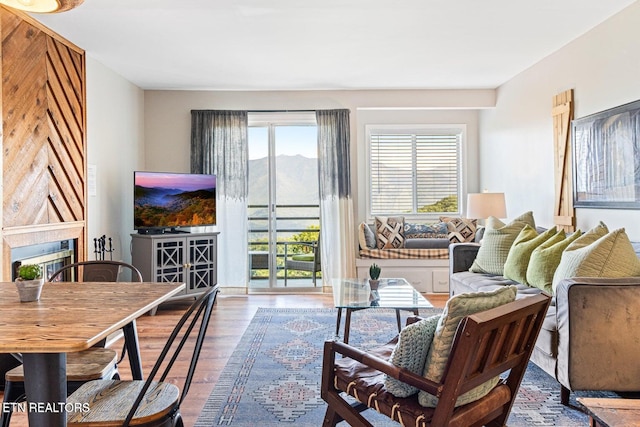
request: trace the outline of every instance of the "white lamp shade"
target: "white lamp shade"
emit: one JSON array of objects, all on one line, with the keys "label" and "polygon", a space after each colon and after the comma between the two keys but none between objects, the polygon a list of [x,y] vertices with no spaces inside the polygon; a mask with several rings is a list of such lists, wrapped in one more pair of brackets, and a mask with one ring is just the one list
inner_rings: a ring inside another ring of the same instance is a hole
[{"label": "white lamp shade", "polygon": [[506,210],[505,197],[504,193],[469,193],[467,200],[467,218],[474,219],[485,219],[491,216],[498,218],[506,218]]}]

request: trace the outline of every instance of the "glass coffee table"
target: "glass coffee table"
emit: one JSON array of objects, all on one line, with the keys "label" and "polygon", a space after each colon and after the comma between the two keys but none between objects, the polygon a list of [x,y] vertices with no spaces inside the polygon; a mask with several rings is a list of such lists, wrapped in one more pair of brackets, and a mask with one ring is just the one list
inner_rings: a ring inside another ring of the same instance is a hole
[{"label": "glass coffee table", "polygon": [[402,328],[400,316],[400,310],[410,311],[417,315],[420,308],[433,308],[432,304],[427,300],[404,279],[400,278],[379,279],[378,289],[371,290],[368,279],[340,279],[332,282],[334,302],[334,306],[338,309],[336,325],[336,337],[339,337],[342,314],[342,310],[346,308],[346,312],[343,342],[348,343],[352,311],[375,308],[384,308],[395,309],[398,331]]}]

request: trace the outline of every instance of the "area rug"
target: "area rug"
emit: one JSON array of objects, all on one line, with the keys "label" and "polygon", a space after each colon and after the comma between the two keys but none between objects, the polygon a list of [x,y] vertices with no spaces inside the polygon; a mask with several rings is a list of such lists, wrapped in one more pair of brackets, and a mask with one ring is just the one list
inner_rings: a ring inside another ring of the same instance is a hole
[{"label": "area rug", "polygon": [[[337,309],[312,309],[260,308],[251,322],[229,360],[196,423],[196,427],[224,426],[243,427],[290,425],[298,427],[316,427],[322,425],[326,405],[320,396],[323,341],[335,338]],[[559,384],[531,362],[530,363],[508,422],[508,426],[588,426],[588,417],[578,409],[575,393],[571,394],[571,407],[560,405]],[[350,344],[366,349],[384,343],[397,334],[395,311],[387,309],[370,309],[354,312],[352,316]],[[369,409],[364,414],[376,426],[395,426],[399,425]],[[420,310],[420,315],[427,316],[439,313],[440,309]]]}]

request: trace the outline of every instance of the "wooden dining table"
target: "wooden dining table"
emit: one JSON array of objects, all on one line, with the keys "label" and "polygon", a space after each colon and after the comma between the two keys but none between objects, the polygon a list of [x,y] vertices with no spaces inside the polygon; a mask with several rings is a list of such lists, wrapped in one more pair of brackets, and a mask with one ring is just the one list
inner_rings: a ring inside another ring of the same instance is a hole
[{"label": "wooden dining table", "polygon": [[54,427],[66,425],[66,398],[67,394],[66,371],[66,354],[87,349],[121,328],[124,332],[126,347],[134,379],[143,379],[142,367],[136,329],[136,319],[183,290],[185,285],[181,283],[75,282],[45,283],[39,301],[20,303],[14,282],[0,282],[0,353],[21,353],[23,358],[25,388],[28,400],[26,405],[30,427]]}]

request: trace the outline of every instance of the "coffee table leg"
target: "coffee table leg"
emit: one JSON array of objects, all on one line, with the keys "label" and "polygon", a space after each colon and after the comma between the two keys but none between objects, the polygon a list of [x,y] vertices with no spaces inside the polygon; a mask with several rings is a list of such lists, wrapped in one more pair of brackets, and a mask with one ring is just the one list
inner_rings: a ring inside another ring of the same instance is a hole
[{"label": "coffee table leg", "polygon": [[396,318],[397,322],[398,332],[400,332],[402,327],[401,322],[400,310],[398,309],[396,309]]},{"label": "coffee table leg", "polygon": [[336,325],[336,332],[335,334],[336,340],[339,339],[339,333],[341,320],[342,314],[342,308],[338,308],[337,318]]},{"label": "coffee table leg", "polygon": [[352,310],[349,308],[347,308],[346,311],[345,326],[343,342],[348,345],[350,327],[351,317]]}]

